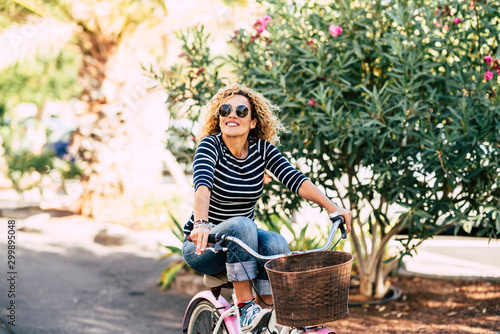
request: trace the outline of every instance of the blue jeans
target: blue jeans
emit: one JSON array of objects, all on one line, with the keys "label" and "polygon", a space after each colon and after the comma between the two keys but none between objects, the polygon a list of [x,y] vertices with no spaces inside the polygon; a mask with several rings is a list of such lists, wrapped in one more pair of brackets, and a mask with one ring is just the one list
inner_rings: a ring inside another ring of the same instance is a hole
[{"label": "blue jeans", "polygon": [[[271,295],[271,290],[267,274],[262,263],[244,251],[237,245],[233,243],[229,243],[227,247],[230,251],[216,254],[210,251],[205,251],[200,256],[196,255],[196,245],[186,240],[183,244],[182,251],[184,259],[189,266],[196,271],[206,274],[217,274],[226,270],[229,282],[239,281],[256,280],[256,286],[257,292],[261,295]],[[258,229],[254,221],[245,217],[234,217],[223,222],[213,227],[211,233],[221,233],[239,238],[248,245],[255,251],[263,255],[272,255],[290,252],[288,245],[284,237],[277,233]]]}]

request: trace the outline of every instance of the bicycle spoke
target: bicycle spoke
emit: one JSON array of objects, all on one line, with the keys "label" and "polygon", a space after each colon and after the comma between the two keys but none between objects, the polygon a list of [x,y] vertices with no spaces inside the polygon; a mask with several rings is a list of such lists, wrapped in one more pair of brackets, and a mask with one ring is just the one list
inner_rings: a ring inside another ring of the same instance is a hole
[{"label": "bicycle spoke", "polygon": [[[189,326],[188,331],[189,334],[212,334],[218,319],[218,315],[215,310],[215,308],[210,302],[206,301],[201,301],[195,308],[191,317]],[[217,334],[224,334],[228,332],[223,322]]]}]

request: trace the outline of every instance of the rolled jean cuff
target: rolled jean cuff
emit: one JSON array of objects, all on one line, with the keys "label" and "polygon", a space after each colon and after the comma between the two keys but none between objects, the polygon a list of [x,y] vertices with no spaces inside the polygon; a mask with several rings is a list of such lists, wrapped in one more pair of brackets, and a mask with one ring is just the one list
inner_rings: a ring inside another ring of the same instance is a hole
[{"label": "rolled jean cuff", "polygon": [[265,296],[269,296],[272,295],[272,292],[269,280],[257,279],[255,281],[257,292],[261,295]]},{"label": "rolled jean cuff", "polygon": [[237,281],[238,282],[242,281],[253,280],[257,275],[257,261],[245,261],[247,262],[226,263],[226,267],[227,275],[229,282]]}]

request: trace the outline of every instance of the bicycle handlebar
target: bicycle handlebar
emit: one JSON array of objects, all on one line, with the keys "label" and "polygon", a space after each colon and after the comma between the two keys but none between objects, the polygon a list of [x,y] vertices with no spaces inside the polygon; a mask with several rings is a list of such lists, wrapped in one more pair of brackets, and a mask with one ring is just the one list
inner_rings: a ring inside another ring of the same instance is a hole
[{"label": "bicycle handlebar", "polygon": [[[264,256],[256,252],[247,245],[242,241],[236,237],[224,235],[223,233],[217,233],[215,234],[210,234],[208,237],[208,242],[214,244],[220,241],[228,241],[233,242],[237,244],[247,252],[251,255],[259,259],[264,260],[269,260],[281,257],[285,254],[278,254],[270,256]],[[329,219],[330,219],[333,225],[326,242],[324,246],[320,248],[306,251],[296,251],[291,253],[305,253],[323,251],[329,249],[332,243],[335,233],[339,227],[341,231],[341,236],[343,239],[347,238],[346,230],[344,226],[345,222],[343,217],[336,212],[329,215]],[[213,247],[209,247],[205,250],[210,250],[214,252],[222,251],[226,251],[228,248],[222,248],[216,249]]]},{"label": "bicycle handlebar", "polygon": [[209,234],[208,237],[208,243],[210,243],[214,244],[220,241],[221,239],[224,235],[221,233],[218,233],[214,234]]}]

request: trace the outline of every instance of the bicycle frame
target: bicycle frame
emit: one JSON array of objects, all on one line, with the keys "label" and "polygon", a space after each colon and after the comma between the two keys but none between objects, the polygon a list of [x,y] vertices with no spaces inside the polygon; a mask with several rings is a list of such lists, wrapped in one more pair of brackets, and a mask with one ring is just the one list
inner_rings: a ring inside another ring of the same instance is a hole
[{"label": "bicycle frame", "polygon": [[[211,291],[207,290],[201,292],[194,296],[187,308],[183,320],[182,329],[183,333],[187,333],[189,321],[192,312],[197,303],[201,300],[206,300],[214,305],[219,314],[219,318],[212,333],[216,334],[224,321],[229,334],[241,334],[239,314],[236,304],[236,297],[233,290],[232,296],[234,301],[232,306],[223,296],[216,297]],[[340,228],[342,233],[342,238],[347,238],[343,224],[343,217],[337,213],[333,213],[328,216],[333,224],[332,228],[328,236],[327,240],[322,248],[305,251],[295,251],[288,254],[280,254],[269,256],[264,256],[256,252],[239,239],[234,237],[222,235],[223,234],[210,235],[209,242],[214,244],[221,240],[233,242],[237,244],[252,256],[261,260],[269,260],[292,254],[298,254],[322,251],[330,249],[333,242],[333,238],[338,228]],[[302,334],[324,334],[335,333],[335,331],[322,327],[314,327],[308,328],[306,327]],[[227,251],[226,247],[217,246],[215,247],[207,247],[205,251],[211,251],[215,253]],[[274,334],[276,321],[271,321],[269,331]],[[284,327],[281,331],[282,334],[291,332],[292,328]]]},{"label": "bicycle frame", "polygon": [[232,307],[227,300],[223,296],[215,297],[211,291],[207,290],[198,293],[194,296],[185,312],[182,329],[183,333],[186,333],[188,328],[188,318],[194,306],[200,300],[206,300],[212,303],[216,308],[219,312],[219,319],[214,329],[213,333],[217,333],[223,321],[224,322],[229,333],[241,334],[241,330],[239,324],[239,317],[237,307],[235,302]]}]

